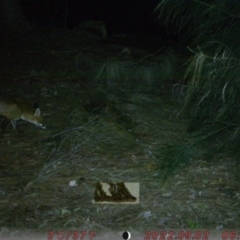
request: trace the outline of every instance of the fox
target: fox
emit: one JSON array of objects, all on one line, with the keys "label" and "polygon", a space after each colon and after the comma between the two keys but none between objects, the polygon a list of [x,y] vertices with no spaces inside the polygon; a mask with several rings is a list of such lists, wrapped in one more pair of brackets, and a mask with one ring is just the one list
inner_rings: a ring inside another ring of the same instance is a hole
[{"label": "fox", "polygon": [[11,98],[0,97],[0,114],[3,118],[3,120],[1,126],[1,135],[4,133],[5,129],[10,122],[11,122],[12,125],[14,130],[20,131],[17,125],[17,121],[20,120],[20,119],[35,125],[43,129],[46,129],[46,127],[43,123],[43,116],[41,115],[41,111],[36,102],[33,106],[24,100]]}]

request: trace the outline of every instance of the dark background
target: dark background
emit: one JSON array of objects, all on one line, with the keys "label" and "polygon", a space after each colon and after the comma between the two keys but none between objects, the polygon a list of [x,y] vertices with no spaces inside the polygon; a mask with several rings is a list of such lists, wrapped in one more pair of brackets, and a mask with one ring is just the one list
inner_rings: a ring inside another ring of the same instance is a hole
[{"label": "dark background", "polygon": [[131,33],[144,34],[156,36],[168,37],[170,31],[165,31],[164,27],[161,23],[161,20],[157,20],[153,13],[154,8],[159,4],[160,0],[34,0],[36,1],[28,0],[21,0],[21,5],[27,18],[31,24],[40,27],[45,26],[57,28],[64,28],[72,30],[82,22],[88,20],[100,20],[106,22],[107,30],[110,35],[122,33]]}]

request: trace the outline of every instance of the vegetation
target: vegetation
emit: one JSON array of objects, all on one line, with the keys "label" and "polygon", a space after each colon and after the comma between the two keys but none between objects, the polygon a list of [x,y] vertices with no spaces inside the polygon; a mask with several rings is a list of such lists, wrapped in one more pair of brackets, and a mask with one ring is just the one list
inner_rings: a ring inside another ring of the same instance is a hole
[{"label": "vegetation", "polygon": [[[1,237],[20,236],[19,230],[37,230],[45,232],[49,230],[90,230],[101,232],[119,231],[125,229],[140,231],[157,227],[167,229],[239,229],[239,152],[239,72],[238,28],[237,1],[168,1],[164,0],[155,10],[155,14],[168,30],[180,39],[179,43],[172,43],[171,49],[158,39],[156,52],[137,48],[133,39],[134,47],[112,44],[94,35],[73,31],[43,28],[18,37],[1,38],[2,53],[0,57],[1,65],[0,94],[9,94],[31,101],[37,100],[45,117],[47,129],[43,131],[24,123],[19,123],[24,133],[18,134],[9,128],[0,140],[1,157],[0,232]],[[119,205],[92,204],[96,182],[141,182],[141,204],[130,205],[126,204]],[[167,180],[163,185],[160,180]]]},{"label": "vegetation", "polygon": [[[176,153],[176,147],[172,146],[175,150],[175,158],[173,155],[169,161],[167,153],[162,162],[159,167],[166,166],[169,172],[185,163],[189,163],[189,157],[182,153],[190,150],[189,146],[195,146],[198,142],[203,143],[202,138],[213,146],[208,150],[217,154],[224,153],[239,158],[238,150],[240,146],[240,117],[240,110],[239,106],[240,100],[239,73],[240,62],[239,41],[238,42],[239,29],[238,25],[240,2],[224,0],[222,1],[201,1],[197,0],[187,1],[182,0],[178,1],[173,1],[163,0],[155,9],[158,19],[164,22],[165,27],[179,36],[183,44],[187,44],[188,51],[192,53],[192,57],[188,60],[188,68],[185,75],[185,83],[187,87],[185,94],[184,104],[181,112],[186,112],[189,122],[188,133],[198,132],[198,137],[196,137],[196,144],[184,144],[179,147]],[[169,149],[169,145],[165,150]],[[169,162],[167,165],[165,161]]]}]

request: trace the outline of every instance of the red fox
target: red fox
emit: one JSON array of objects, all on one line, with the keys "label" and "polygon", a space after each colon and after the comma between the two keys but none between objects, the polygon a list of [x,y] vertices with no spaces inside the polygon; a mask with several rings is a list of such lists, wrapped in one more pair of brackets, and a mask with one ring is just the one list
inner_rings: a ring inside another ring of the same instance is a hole
[{"label": "red fox", "polygon": [[13,128],[19,131],[16,121],[20,119],[21,119],[28,122],[33,124],[43,129],[47,128],[42,124],[43,118],[41,114],[40,108],[35,104],[32,106],[24,101],[22,100],[7,98],[0,97],[0,114],[3,118],[3,120],[1,126],[1,134],[2,134],[10,121],[13,127]]}]

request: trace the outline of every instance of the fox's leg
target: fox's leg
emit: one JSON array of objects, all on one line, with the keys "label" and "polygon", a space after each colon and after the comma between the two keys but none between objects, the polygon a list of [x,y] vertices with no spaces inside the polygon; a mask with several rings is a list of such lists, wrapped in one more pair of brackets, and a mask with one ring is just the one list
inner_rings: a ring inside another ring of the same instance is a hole
[{"label": "fox's leg", "polygon": [[18,131],[19,132],[21,132],[17,125],[16,121],[15,120],[11,121],[10,121],[5,117],[3,117],[3,120],[1,124],[1,134],[0,135],[4,135],[3,134],[8,124],[11,122],[12,125],[14,129]]},{"label": "fox's leg", "polygon": [[2,122],[1,125],[1,136],[3,134],[5,129],[9,123],[10,121],[5,117],[4,117]]},{"label": "fox's leg", "polygon": [[16,129],[19,133],[20,132],[22,131],[18,128],[17,121],[16,120],[12,120],[11,123],[15,131]]}]

